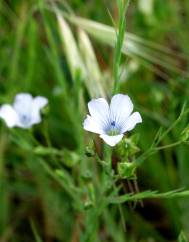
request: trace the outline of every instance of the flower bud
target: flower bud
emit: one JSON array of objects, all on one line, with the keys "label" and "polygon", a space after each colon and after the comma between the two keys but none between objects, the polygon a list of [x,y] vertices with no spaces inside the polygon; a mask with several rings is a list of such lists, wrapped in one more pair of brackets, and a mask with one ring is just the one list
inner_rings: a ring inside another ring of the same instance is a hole
[{"label": "flower bud", "polygon": [[119,176],[123,179],[135,179],[135,175],[136,177],[135,173],[136,167],[132,164],[134,163],[126,162],[121,162],[119,163],[118,164],[118,172]]}]

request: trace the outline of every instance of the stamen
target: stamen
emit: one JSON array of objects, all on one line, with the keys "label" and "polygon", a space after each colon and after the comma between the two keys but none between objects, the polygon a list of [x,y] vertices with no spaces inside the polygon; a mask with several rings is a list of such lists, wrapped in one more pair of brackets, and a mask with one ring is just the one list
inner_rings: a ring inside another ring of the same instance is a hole
[{"label": "stamen", "polygon": [[118,128],[116,127],[116,123],[117,122],[113,121],[109,124],[111,125],[108,130],[107,134],[111,136],[118,135],[120,133]]},{"label": "stamen", "polygon": [[110,125],[115,127],[115,121],[112,121],[111,123],[112,124]]}]

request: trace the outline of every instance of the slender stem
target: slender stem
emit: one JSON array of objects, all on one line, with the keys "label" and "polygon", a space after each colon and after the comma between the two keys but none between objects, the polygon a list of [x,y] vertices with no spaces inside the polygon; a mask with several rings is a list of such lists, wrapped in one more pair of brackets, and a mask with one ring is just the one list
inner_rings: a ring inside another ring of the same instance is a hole
[{"label": "slender stem", "polygon": [[159,137],[158,141],[151,145],[152,146],[139,157],[132,163],[137,167],[141,165],[144,161],[145,160],[150,156],[160,150],[162,150],[168,148],[169,148],[182,144],[183,142],[184,141],[180,140],[174,143],[163,146],[157,146],[168,133],[170,133],[173,129],[182,119],[182,117],[183,117],[189,113],[189,109],[185,109],[186,104],[184,104],[180,114],[179,116],[167,130]]},{"label": "slender stem", "polygon": [[117,37],[117,41],[116,41],[114,58],[113,67],[114,84],[113,91],[113,95],[117,93],[119,89],[119,68],[121,60],[121,56],[122,52],[121,52],[124,40],[125,34],[125,29],[126,23],[125,14],[128,7],[130,1],[122,0],[117,0],[118,4],[119,19],[118,26],[118,32],[116,32]]},{"label": "slender stem", "polygon": [[106,144],[104,144],[104,158],[108,165],[111,170],[112,168],[112,150],[110,146]]},{"label": "slender stem", "polygon": [[174,143],[163,146],[155,147],[154,149],[155,151],[162,150],[167,148],[171,148],[172,147],[177,146],[183,143],[183,141],[181,140],[179,141],[178,141]]}]

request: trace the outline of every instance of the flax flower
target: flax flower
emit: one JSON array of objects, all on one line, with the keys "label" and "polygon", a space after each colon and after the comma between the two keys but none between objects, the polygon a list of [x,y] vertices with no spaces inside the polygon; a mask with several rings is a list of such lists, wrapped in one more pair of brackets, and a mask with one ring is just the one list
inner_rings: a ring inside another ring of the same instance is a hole
[{"label": "flax flower", "polygon": [[14,127],[18,127],[26,129],[32,127],[33,125],[41,122],[41,118],[40,111],[46,104],[47,106],[48,100],[44,97],[38,96],[34,98],[28,93],[21,93],[16,95],[13,105],[5,104],[0,107],[0,118],[2,118],[5,122],[7,126],[11,128]]},{"label": "flax flower", "polygon": [[84,121],[83,126],[85,130],[95,133],[99,134],[102,139],[110,146],[114,146],[121,141],[125,132],[130,131],[135,127],[137,123],[141,123],[142,121],[141,115],[137,112],[132,113],[133,109],[133,104],[131,100],[128,95],[116,94],[111,99],[110,106],[104,98],[100,98],[91,100],[88,104],[89,113],[90,113]]}]

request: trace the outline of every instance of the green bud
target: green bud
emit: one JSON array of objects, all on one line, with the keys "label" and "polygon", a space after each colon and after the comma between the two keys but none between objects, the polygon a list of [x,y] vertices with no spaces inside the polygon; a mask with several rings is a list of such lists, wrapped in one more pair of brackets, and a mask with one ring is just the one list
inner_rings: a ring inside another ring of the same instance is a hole
[{"label": "green bud", "polygon": [[140,151],[139,147],[136,145],[138,141],[139,136],[138,135],[134,135],[129,138],[126,138],[126,137],[121,141],[117,148],[117,153],[120,157],[124,157],[124,159],[127,159],[125,158],[135,154]]},{"label": "green bud", "polygon": [[136,175],[135,174],[136,167],[132,164],[134,163],[128,162],[122,162],[118,163],[118,172],[119,176],[123,179],[135,179]]},{"label": "green bud", "polygon": [[78,154],[72,151],[65,149],[63,151],[63,162],[66,166],[71,167],[75,166],[78,162],[79,164],[80,158]]}]

